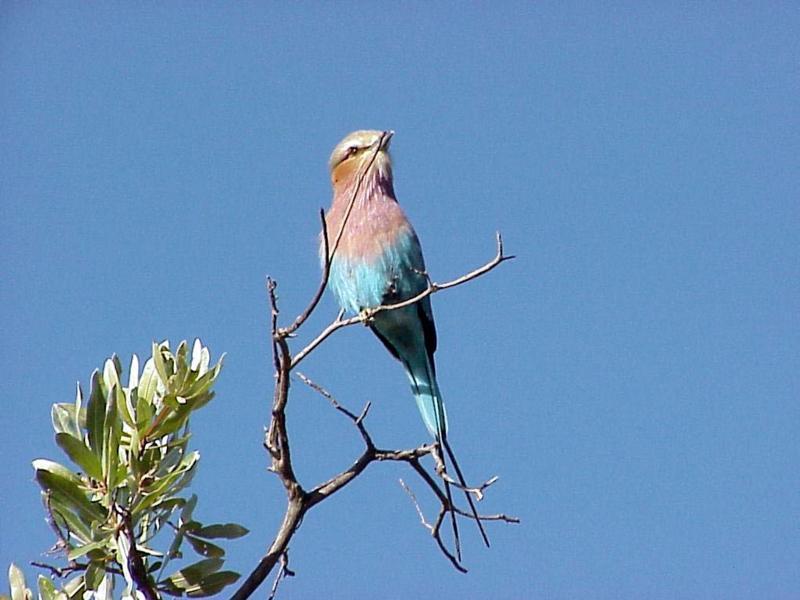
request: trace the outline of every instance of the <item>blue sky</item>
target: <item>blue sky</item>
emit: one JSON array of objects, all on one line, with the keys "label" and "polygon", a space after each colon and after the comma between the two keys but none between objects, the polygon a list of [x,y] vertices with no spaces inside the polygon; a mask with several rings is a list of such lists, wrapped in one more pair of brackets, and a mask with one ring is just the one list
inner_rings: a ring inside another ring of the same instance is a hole
[{"label": "blue sky", "polygon": [[[467,576],[456,573],[438,553],[397,481],[400,476],[425,495],[406,468],[377,464],[356,484],[309,514],[290,548],[296,577],[284,583],[279,597],[790,598],[800,589],[800,407],[800,201],[800,11],[794,3],[551,3],[455,8],[444,4],[80,4],[4,3],[0,8],[0,133],[2,396],[5,430],[0,446],[0,589],[8,563],[38,560],[51,543],[29,461],[58,455],[49,422],[50,403],[72,400],[75,385],[112,353],[146,355],[153,340],[201,337],[215,354],[228,353],[215,400],[194,421],[194,447],[201,451],[198,516],[206,521],[239,521],[252,533],[229,547],[229,566],[246,574],[254,566],[279,522],[285,499],[260,447],[272,387],[264,277],[276,277],[285,319],[299,312],[318,283],[317,210],[329,203],[327,155],[344,134],[358,128],[394,128],[395,189],[423,242],[430,273],[442,282],[489,259],[498,229],[517,260],[477,282],[433,298],[439,334],[438,369],[459,461],[473,479],[501,476],[482,508],[519,515],[521,526],[490,526],[491,550],[465,526]],[[369,426],[380,446],[413,446],[427,439],[399,366],[365,330],[342,331],[302,367],[353,410],[372,400]],[[347,466],[360,450],[358,435],[321,398],[296,383],[289,412],[297,472],[308,486]],[[336,313],[328,296],[304,335],[308,337]]]}]

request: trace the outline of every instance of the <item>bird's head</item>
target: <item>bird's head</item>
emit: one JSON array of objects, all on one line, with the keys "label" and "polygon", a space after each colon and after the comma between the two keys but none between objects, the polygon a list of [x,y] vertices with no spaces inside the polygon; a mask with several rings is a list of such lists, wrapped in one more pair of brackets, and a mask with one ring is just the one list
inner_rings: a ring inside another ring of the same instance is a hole
[{"label": "bird's head", "polygon": [[370,175],[390,185],[392,179],[391,158],[389,154],[389,145],[394,132],[390,130],[383,131],[377,130],[359,130],[349,134],[341,141],[337,145],[332,152],[329,163],[332,183],[335,189],[342,189],[347,188],[354,184],[359,174],[368,168]]}]

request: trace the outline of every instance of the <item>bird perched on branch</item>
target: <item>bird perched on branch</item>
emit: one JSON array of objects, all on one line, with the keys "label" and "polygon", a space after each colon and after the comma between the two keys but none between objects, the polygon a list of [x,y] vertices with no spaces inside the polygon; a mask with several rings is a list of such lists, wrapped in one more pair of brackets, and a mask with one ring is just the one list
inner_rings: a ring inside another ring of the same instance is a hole
[{"label": "bird perched on branch", "polygon": [[[357,314],[379,306],[396,304],[416,297],[427,289],[429,282],[418,237],[395,197],[389,145],[394,131],[361,130],[350,133],[334,149],[329,162],[333,193],[332,206],[325,216],[328,252],[330,260],[329,285],[342,308]],[[448,453],[487,547],[488,541],[447,438],[447,416],[437,381],[434,357],[437,341],[430,297],[425,297],[415,303],[400,308],[377,312],[367,324],[388,350],[404,367],[423,420],[429,432]],[[326,242],[324,238],[320,252],[324,265]],[[450,487],[445,480],[448,497]]]}]

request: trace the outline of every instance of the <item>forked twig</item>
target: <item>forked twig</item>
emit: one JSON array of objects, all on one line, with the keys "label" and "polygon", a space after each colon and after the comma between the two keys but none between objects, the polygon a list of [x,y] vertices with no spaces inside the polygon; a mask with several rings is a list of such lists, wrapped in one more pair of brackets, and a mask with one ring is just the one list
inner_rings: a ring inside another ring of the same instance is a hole
[{"label": "forked twig", "polygon": [[[454,555],[447,549],[441,536],[441,526],[444,518],[449,512],[453,517],[457,515],[471,520],[488,521],[502,521],[510,523],[518,523],[519,519],[502,514],[490,515],[477,515],[459,508],[420,463],[420,459],[428,455],[433,458],[437,475],[444,481],[450,482],[463,491],[482,497],[482,491],[497,480],[496,476],[476,488],[463,486],[451,479],[442,468],[444,464],[437,443],[432,443],[406,450],[383,450],[375,447],[363,423],[364,417],[370,405],[368,402],[359,417],[338,402],[331,393],[305,375],[298,373],[298,379],[319,393],[338,411],[345,415],[357,427],[365,442],[366,448],[362,455],[351,468],[321,484],[308,493],[315,504],[340,489],[354,478],[372,461],[396,461],[408,463],[433,492],[440,504],[440,517],[434,525],[429,524],[425,519],[413,493],[411,495],[422,522],[431,532],[437,543],[450,561],[459,571],[467,572],[463,566],[458,552]],[[403,487],[410,492],[408,486],[401,480]]]},{"label": "forked twig", "polygon": [[288,549],[281,555],[280,562],[280,568],[273,583],[268,600],[274,600],[277,594],[279,583],[280,585],[281,580],[287,577],[291,577],[295,575],[294,571],[290,570],[288,566]]},{"label": "forked twig", "polygon": [[462,573],[468,573],[467,569],[461,564],[460,559],[453,555],[446,546],[441,538],[440,532],[442,523],[447,512],[443,505],[437,515],[436,521],[432,524],[428,523],[414,493],[408,485],[400,478],[400,484],[409,496],[414,506],[423,526],[430,531],[440,549],[443,553],[457,570]]},{"label": "forked twig", "polygon": [[348,417],[354,423],[362,437],[363,440],[368,448],[375,448],[370,435],[366,429],[363,423],[371,406],[371,402],[367,402],[361,412],[358,416],[343,406],[326,390],[321,386],[311,380],[302,373],[297,371],[296,376],[304,383],[319,393],[328,400],[335,409]]}]

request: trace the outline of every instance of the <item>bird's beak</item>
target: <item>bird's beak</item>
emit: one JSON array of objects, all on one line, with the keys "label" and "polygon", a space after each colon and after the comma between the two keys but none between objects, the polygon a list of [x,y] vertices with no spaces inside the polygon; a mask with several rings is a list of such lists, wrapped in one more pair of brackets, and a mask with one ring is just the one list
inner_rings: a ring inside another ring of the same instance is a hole
[{"label": "bird's beak", "polygon": [[389,145],[390,141],[394,134],[394,130],[385,130],[382,134],[379,140],[379,146],[381,150],[388,150]]}]

